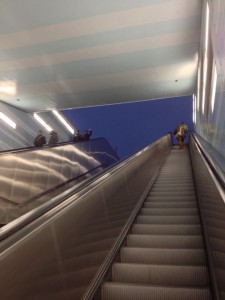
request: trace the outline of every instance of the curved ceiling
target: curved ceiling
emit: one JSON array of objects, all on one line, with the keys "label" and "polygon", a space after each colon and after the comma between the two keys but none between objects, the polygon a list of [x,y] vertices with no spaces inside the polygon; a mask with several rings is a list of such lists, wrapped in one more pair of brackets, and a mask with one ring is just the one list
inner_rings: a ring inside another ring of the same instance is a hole
[{"label": "curved ceiling", "polygon": [[111,1],[95,0],[84,0],[80,1],[68,0],[61,1],[49,0],[9,0],[1,1],[0,22],[0,100],[28,112],[102,105],[188,95],[195,93],[198,56],[200,41],[201,13],[201,1],[197,0],[115,0]]}]

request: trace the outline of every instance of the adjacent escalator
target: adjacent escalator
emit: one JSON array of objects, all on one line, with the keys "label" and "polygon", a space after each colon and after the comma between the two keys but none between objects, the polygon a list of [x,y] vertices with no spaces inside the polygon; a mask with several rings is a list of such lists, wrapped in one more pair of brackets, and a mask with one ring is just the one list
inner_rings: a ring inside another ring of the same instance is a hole
[{"label": "adjacent escalator", "polygon": [[126,243],[120,250],[120,261],[113,264],[111,271],[111,281],[107,281],[102,285],[101,292],[101,300],[135,300],[139,299],[144,300],[151,299],[158,300],[165,299],[169,300],[182,299],[212,299],[207,259],[195,189],[188,149],[178,150],[174,148],[170,153],[144,203],[126,239]]}]

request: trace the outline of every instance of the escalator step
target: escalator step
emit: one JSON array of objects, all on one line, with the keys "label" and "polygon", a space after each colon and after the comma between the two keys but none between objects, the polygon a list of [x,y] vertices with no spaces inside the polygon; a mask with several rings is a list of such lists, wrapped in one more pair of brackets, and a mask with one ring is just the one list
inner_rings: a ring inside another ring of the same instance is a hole
[{"label": "escalator step", "polygon": [[204,244],[202,236],[189,236],[175,235],[177,236],[169,235],[143,235],[129,234],[127,237],[127,246],[130,247],[140,247],[145,248],[143,247],[156,248],[182,248],[199,249],[204,248]]},{"label": "escalator step", "polygon": [[112,277],[114,282],[121,282],[130,283],[145,284],[174,286],[187,287],[205,287],[209,284],[209,280],[208,271],[206,267],[202,266],[198,267],[194,266],[179,266],[157,265],[128,264],[115,263],[112,268]]},{"label": "escalator step", "polygon": [[167,188],[171,189],[171,188],[175,189],[179,188],[183,188],[183,186],[192,188],[193,190],[193,180],[191,181],[186,181],[182,183],[177,184],[178,180],[178,178],[176,181],[172,183],[173,182],[168,182],[167,184],[167,180],[156,180],[156,182],[154,184],[153,188]]},{"label": "escalator step", "polygon": [[187,191],[194,193],[195,193],[195,191],[193,185],[193,184],[186,185],[182,185],[176,186],[178,185],[171,186],[173,185],[167,185],[165,184],[161,186],[154,185],[152,189],[151,190],[150,195],[153,192],[167,192],[171,193],[174,192],[178,192],[178,191],[182,193],[182,192],[186,190]]},{"label": "escalator step", "polygon": [[198,266],[202,266],[206,264],[206,258],[205,251],[201,249],[174,249],[152,248],[138,248],[122,247],[120,253],[121,258],[121,262],[132,263],[148,264],[152,264],[181,265]]},{"label": "escalator step", "polygon": [[[162,174],[160,173],[155,182],[156,184],[160,183],[170,183],[172,185],[179,183],[180,184],[189,184],[193,183],[193,178],[189,176],[183,177],[183,173],[182,175],[170,177],[172,175],[172,171],[170,174]],[[174,178],[175,177],[177,178]]]},{"label": "escalator step", "polygon": [[207,288],[177,288],[150,286],[146,286],[130,284],[108,283],[104,283],[102,287],[102,300],[148,300],[152,299],[157,300],[181,300],[179,299],[186,300],[208,300],[212,299],[210,290]]},{"label": "escalator step", "polygon": [[176,225],[183,224],[199,224],[199,217],[197,216],[152,216],[138,215],[137,218],[137,223],[140,224],[178,224]]},{"label": "escalator step", "polygon": [[187,209],[179,208],[160,208],[162,209],[154,208],[142,208],[140,211],[140,215],[165,215],[169,216],[169,215],[173,216],[177,215],[178,216],[197,215],[198,215],[198,211],[197,208],[185,208]]},{"label": "escalator step", "polygon": [[199,225],[183,225],[177,226],[178,225],[173,225],[145,224],[133,224],[132,229],[132,233],[137,234],[144,234],[163,235],[168,235],[166,234],[173,235],[201,235],[202,233],[201,226]]},{"label": "escalator step", "polygon": [[180,190],[176,191],[177,190],[169,191],[163,191],[159,189],[158,191],[151,191],[149,194],[150,198],[152,196],[165,196],[167,197],[172,196],[176,196],[183,197],[188,196],[195,197],[195,193],[196,192],[187,190],[179,191]]},{"label": "escalator step", "polygon": [[184,201],[186,202],[167,201],[149,202],[146,201],[143,207],[146,208],[196,208],[197,206],[196,201]]},{"label": "escalator step", "polygon": [[[102,291],[102,300],[167,300],[212,299],[209,275],[207,265],[207,261],[201,227],[194,184],[188,151],[176,151],[171,152],[137,216],[131,228],[131,233],[127,235],[125,246],[120,249],[120,262],[112,264],[112,278],[113,282],[107,282],[103,284]],[[219,228],[224,223],[222,215],[219,212],[207,210],[206,212],[209,217],[209,221],[215,232],[215,227]],[[224,241],[216,240],[215,244],[219,246]],[[222,236],[222,232],[218,231],[218,236]],[[215,262],[215,266],[219,265],[219,260]],[[215,252],[220,247],[215,247]],[[220,260],[223,260],[223,253]]]},{"label": "escalator step", "polygon": [[166,202],[185,202],[190,202],[194,201],[196,204],[196,197],[194,196],[188,196],[172,195],[168,195],[164,194],[166,195],[150,196],[149,195],[146,199],[146,202],[161,202],[159,201]]}]

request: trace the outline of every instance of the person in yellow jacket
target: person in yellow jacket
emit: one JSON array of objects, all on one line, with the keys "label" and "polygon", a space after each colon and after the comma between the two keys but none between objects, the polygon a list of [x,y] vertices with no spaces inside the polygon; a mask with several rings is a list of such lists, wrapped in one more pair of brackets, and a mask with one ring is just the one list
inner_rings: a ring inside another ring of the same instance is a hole
[{"label": "person in yellow jacket", "polygon": [[183,122],[181,122],[176,128],[173,133],[175,134],[173,135],[175,135],[178,142],[179,147],[180,151],[182,149],[184,149],[184,141],[188,132],[188,126]]}]

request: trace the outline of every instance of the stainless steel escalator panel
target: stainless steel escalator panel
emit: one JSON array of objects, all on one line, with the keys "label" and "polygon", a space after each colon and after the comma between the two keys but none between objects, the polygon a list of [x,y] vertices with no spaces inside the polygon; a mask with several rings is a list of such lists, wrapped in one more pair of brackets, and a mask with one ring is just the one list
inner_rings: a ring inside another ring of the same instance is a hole
[{"label": "stainless steel escalator panel", "polygon": [[[114,157],[112,148],[110,149],[108,142],[104,139],[98,139],[76,144],[72,143],[56,146],[58,147],[43,147],[43,149],[34,148],[29,151],[21,151],[3,154],[0,155],[0,168],[1,180],[0,201],[1,198],[16,204],[21,204],[49,189],[87,172],[102,165],[107,165],[107,160],[109,166],[111,159],[111,163],[119,161],[115,153]],[[82,149],[82,144],[89,144],[83,152]]]}]

